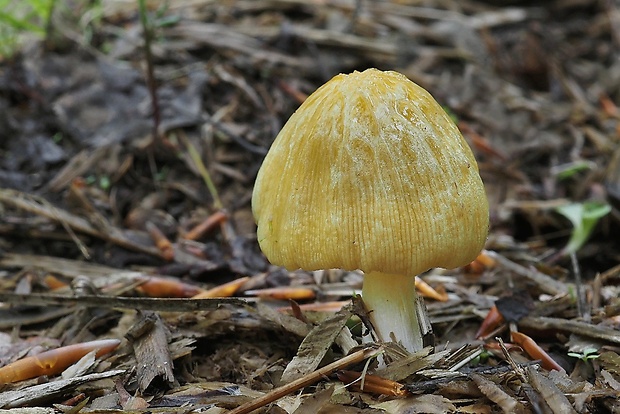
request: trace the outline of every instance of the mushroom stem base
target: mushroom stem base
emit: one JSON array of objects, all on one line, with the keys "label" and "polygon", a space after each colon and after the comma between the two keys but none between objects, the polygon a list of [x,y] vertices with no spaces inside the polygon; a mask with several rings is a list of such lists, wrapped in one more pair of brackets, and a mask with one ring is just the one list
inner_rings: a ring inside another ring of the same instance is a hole
[{"label": "mushroom stem base", "polygon": [[380,340],[387,342],[392,341],[392,337],[399,342],[410,352],[415,352],[423,349],[423,340],[416,310],[416,300],[415,277],[377,272],[369,272],[364,277],[362,296],[366,309],[369,313],[371,322]]}]

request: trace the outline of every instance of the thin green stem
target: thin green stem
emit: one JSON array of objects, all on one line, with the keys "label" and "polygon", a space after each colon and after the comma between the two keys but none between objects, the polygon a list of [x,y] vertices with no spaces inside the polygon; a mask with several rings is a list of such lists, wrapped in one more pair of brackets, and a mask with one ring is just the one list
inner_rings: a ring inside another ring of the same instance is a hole
[{"label": "thin green stem", "polygon": [[201,175],[213,199],[214,209],[220,210],[224,207],[219,197],[217,189],[212,179],[208,170],[202,161],[200,155],[192,143],[181,134],[180,138],[184,145],[187,149],[189,155],[194,165]]},{"label": "thin green stem", "polygon": [[56,0],[51,0],[49,4],[49,8],[47,18],[45,24],[45,42],[48,47],[51,45],[54,28],[53,17],[56,4]]}]

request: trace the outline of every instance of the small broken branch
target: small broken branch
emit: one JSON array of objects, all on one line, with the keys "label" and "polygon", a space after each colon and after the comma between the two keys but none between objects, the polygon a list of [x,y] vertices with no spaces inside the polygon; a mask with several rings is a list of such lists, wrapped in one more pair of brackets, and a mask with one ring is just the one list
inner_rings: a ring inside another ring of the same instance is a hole
[{"label": "small broken branch", "polygon": [[382,352],[383,348],[372,345],[364,348],[323,367],[290,383],[275,389],[261,397],[257,398],[234,409],[228,412],[228,414],[247,414],[280,398],[288,394],[305,387],[313,384],[321,380],[337,371],[377,355]]}]

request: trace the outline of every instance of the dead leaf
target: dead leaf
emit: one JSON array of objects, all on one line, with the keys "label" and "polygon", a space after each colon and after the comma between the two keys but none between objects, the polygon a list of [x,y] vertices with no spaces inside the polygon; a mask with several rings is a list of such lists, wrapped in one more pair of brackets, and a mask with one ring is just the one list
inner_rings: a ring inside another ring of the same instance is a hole
[{"label": "dead leaf", "polygon": [[526,413],[527,411],[523,405],[515,398],[511,396],[501,389],[501,387],[490,380],[478,374],[470,374],[471,378],[485,396],[490,400],[496,403],[501,408],[504,413]]},{"label": "dead leaf", "polygon": [[572,413],[577,414],[577,411],[573,407],[566,397],[554,383],[533,367],[529,366],[526,371],[529,382],[534,389],[539,393],[555,414],[565,414]]},{"label": "dead leaf", "polygon": [[449,399],[438,395],[429,394],[403,399],[398,399],[370,405],[374,408],[382,409],[391,414],[444,414],[456,412],[456,408]]},{"label": "dead leaf", "polygon": [[338,312],[333,316],[326,319],[310,331],[300,346],[297,354],[287,366],[281,378],[281,384],[287,383],[304,376],[313,371],[317,368],[352,314],[349,306],[345,307]]}]

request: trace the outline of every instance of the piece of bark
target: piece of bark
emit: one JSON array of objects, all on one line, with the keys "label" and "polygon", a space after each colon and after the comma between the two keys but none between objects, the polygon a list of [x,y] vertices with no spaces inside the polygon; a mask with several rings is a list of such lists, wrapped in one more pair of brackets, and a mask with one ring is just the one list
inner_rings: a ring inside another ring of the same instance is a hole
[{"label": "piece of bark", "polygon": [[85,383],[112,377],[124,374],[126,370],[114,370],[105,372],[86,375],[69,379],[64,379],[42,384],[38,384],[33,386],[13,391],[3,391],[0,395],[0,408],[11,408],[44,404],[57,398],[73,390],[78,386]]},{"label": "piece of bark", "polygon": [[138,312],[139,319],[125,336],[133,343],[133,348],[137,363],[137,374],[139,390],[143,392],[147,389],[156,378],[160,378],[171,387],[174,384],[173,363],[168,345],[168,340],[169,332],[160,317],[156,313],[150,312]]}]

